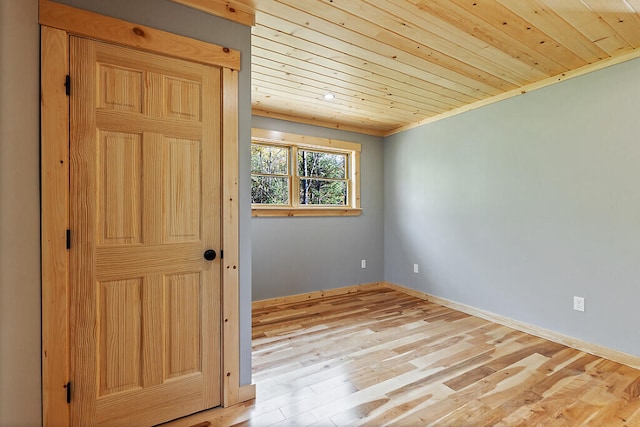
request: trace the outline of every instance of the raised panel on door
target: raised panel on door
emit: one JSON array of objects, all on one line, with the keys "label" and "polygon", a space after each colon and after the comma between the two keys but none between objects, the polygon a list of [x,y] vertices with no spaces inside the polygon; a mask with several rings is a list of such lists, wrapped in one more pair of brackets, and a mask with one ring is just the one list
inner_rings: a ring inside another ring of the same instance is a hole
[{"label": "raised panel on door", "polygon": [[74,244],[70,254],[71,274],[71,369],[76,398],[71,406],[74,425],[152,425],[219,405],[221,388],[220,313],[220,262],[203,259],[205,249],[219,250],[220,235],[219,164],[220,139],[219,124],[220,69],[150,54],[79,38],[71,38],[71,70],[74,87],[71,102],[71,222]]},{"label": "raised panel on door", "polygon": [[174,274],[165,276],[164,280],[165,300],[166,300],[164,324],[167,331],[166,337],[164,358],[165,362],[165,380],[191,374],[200,371],[201,367],[200,348],[200,329],[201,325],[200,312],[201,276],[197,273],[188,273],[186,274]]},{"label": "raised panel on door", "polygon": [[97,177],[100,183],[98,206],[98,222],[102,227],[98,231],[98,245],[142,243],[143,205],[142,164],[142,134],[105,131],[99,131],[97,137],[98,141],[97,166]]},{"label": "raised panel on door", "polygon": [[135,279],[99,282],[97,294],[98,322],[100,326],[98,348],[97,353],[101,356],[99,360],[99,374],[100,378],[98,396],[103,397],[131,390],[141,389],[143,385],[141,368],[142,352],[142,278]]},{"label": "raised panel on door", "polygon": [[200,227],[203,220],[200,215],[201,191],[201,143],[197,140],[173,138],[165,138],[165,161],[163,165],[165,185],[164,204],[165,217],[164,232],[165,242],[185,242],[198,240],[200,235]]}]

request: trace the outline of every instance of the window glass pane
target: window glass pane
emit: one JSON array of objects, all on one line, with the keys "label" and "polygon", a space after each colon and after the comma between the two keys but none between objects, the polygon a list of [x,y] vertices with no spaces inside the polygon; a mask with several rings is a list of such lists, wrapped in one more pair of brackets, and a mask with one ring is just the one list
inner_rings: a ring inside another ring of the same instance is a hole
[{"label": "window glass pane", "polygon": [[347,181],[335,181],[315,179],[300,179],[300,205],[324,205],[343,206],[347,205]]},{"label": "window glass pane", "polygon": [[285,205],[289,205],[289,179],[285,177],[261,176],[252,176],[252,186],[251,195],[253,204],[262,204]]},{"label": "window glass pane", "polygon": [[298,164],[298,175],[302,177],[315,177],[324,178],[345,179],[347,170],[347,155],[339,153],[328,153],[304,150],[299,150],[297,162]]},{"label": "window glass pane", "polygon": [[266,145],[252,144],[251,151],[251,167],[252,173],[288,175],[288,165],[289,151],[288,147],[279,147]]}]

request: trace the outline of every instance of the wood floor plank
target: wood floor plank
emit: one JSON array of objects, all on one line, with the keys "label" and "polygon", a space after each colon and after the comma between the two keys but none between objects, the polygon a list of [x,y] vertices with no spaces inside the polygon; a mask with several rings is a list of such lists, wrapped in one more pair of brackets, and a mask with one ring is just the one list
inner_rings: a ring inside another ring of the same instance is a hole
[{"label": "wood floor plank", "polygon": [[632,368],[518,331],[390,289],[376,288],[345,295],[335,295],[288,304],[260,305],[253,313],[253,379],[257,388],[256,400],[232,407],[208,411],[166,424],[173,427],[183,427],[208,424],[218,426],[329,426],[490,426],[513,427],[546,426],[640,426],[640,371]]}]

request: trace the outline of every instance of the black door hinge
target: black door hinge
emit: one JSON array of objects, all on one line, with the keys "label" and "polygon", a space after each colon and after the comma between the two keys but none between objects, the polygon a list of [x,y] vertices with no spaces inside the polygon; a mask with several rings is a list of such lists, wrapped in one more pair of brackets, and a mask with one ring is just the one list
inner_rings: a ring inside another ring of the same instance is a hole
[{"label": "black door hinge", "polygon": [[70,229],[67,229],[66,232],[66,249],[70,249],[71,247],[71,233]]},{"label": "black door hinge", "polygon": [[64,387],[66,390],[66,400],[69,405],[71,402],[71,395],[72,391],[71,386],[71,382],[68,382]]},{"label": "black door hinge", "polygon": [[71,90],[71,86],[70,75],[66,75],[65,80],[66,95],[69,96],[70,96]]},{"label": "black door hinge", "polygon": [[222,249],[220,251],[220,259],[223,259],[224,257],[224,253]]}]

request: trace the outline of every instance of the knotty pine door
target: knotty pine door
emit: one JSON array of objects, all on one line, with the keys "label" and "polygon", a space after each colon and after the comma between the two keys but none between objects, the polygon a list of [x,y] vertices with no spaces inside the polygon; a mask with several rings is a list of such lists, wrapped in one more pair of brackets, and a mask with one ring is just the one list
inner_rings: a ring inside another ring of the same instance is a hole
[{"label": "knotty pine door", "polygon": [[70,362],[72,388],[71,425],[153,425],[221,404],[220,297],[220,261],[206,261],[202,255],[208,248],[220,252],[220,69],[80,38],[71,37],[70,50],[71,97],[70,104],[70,219],[72,242],[70,253]]}]

